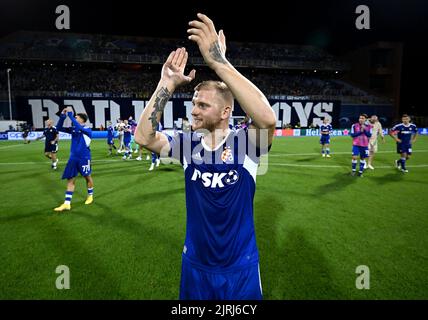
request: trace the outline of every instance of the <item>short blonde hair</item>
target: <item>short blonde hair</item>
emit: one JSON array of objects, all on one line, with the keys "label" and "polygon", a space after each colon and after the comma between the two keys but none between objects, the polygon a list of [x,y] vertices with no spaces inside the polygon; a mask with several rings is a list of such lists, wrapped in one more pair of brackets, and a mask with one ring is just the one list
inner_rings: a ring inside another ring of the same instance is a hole
[{"label": "short blonde hair", "polygon": [[195,91],[199,91],[203,89],[215,89],[221,96],[225,102],[229,104],[233,109],[234,99],[233,94],[229,88],[225,83],[220,81],[208,80],[209,81],[204,81],[198,84],[194,89]]}]

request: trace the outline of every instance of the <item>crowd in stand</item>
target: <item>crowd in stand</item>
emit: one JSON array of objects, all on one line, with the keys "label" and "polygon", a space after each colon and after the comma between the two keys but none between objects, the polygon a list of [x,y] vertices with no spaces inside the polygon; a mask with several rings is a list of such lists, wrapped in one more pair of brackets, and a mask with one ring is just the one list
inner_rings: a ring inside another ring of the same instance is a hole
[{"label": "crowd in stand", "polygon": [[[106,35],[94,35],[29,32],[17,32],[0,40],[0,56],[13,58],[17,61],[14,65],[2,65],[0,68],[11,68],[11,86],[14,91],[86,92],[108,93],[116,96],[149,97],[155,88],[159,77],[161,64],[169,52],[179,46],[186,46],[190,57],[201,57],[198,48],[184,40],[132,37],[121,37]],[[318,95],[329,96],[352,96],[359,97],[367,95],[363,91],[346,84],[333,77],[297,72],[288,72],[284,70],[266,71],[261,68],[244,68],[240,70],[267,95],[281,95],[304,96]],[[312,46],[234,42],[230,41],[227,54],[229,60],[239,59],[243,62],[247,59],[269,61],[309,62],[311,64],[335,62],[335,58],[319,48]],[[20,56],[34,55],[40,59],[43,55],[65,59],[68,53],[75,56],[92,54],[156,56],[159,61],[158,65],[126,65],[118,63],[77,63],[77,59],[51,63],[49,59],[40,60],[46,63],[27,63],[25,59],[17,60]],[[211,79],[214,75],[202,67],[197,67],[197,81]],[[0,91],[7,90],[6,72],[0,69]],[[192,94],[194,83],[179,89],[177,93]]]},{"label": "crowd in stand", "polygon": [[[185,40],[134,37],[102,35],[64,34],[33,32],[17,32],[0,41],[0,55],[18,58],[33,55],[39,56],[43,55],[60,57],[69,54],[80,56],[92,54],[110,54],[156,56],[163,57],[176,48],[184,45],[188,49],[190,57],[199,56],[199,50],[195,45]],[[287,45],[283,44],[251,43],[229,41],[228,46],[228,56],[231,60],[238,59],[254,59],[276,61],[310,61],[314,62],[331,61],[335,58],[316,46]]]},{"label": "crowd in stand", "polygon": [[[99,65],[87,64],[83,65],[75,64],[54,64],[47,63],[35,65],[21,65],[11,66],[12,70],[10,74],[11,86],[14,91],[51,91],[74,92],[91,92],[110,93],[117,96],[149,97],[155,88],[160,75],[160,66],[135,66],[135,70],[118,65]],[[363,96],[365,93],[331,77],[302,74],[289,74],[282,72],[253,70],[246,69],[241,71],[267,95],[281,95],[304,96],[318,95],[329,96]],[[196,81],[208,80],[216,76],[207,69],[198,68]],[[7,90],[7,82],[5,70],[0,69],[0,90]],[[176,91],[180,93],[192,94],[194,84],[190,84]]]}]

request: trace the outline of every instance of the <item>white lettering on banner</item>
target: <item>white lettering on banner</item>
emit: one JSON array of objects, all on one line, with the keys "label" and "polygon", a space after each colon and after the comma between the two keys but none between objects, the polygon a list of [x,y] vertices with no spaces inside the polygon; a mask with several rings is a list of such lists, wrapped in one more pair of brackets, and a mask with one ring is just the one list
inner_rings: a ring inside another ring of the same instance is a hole
[{"label": "white lettering on banner", "polygon": [[317,129],[307,129],[306,132],[306,136],[319,136],[320,134],[319,130]]},{"label": "white lettering on banner", "polygon": [[[280,122],[279,126],[282,127],[282,125],[284,125],[292,123],[291,122],[291,107],[286,103],[282,102],[281,104],[280,102],[281,110],[283,110],[283,120],[282,124]],[[279,116],[276,118],[279,119]]]},{"label": "white lettering on banner", "polygon": [[102,125],[105,127],[106,127],[105,118],[105,109],[107,109],[109,107],[108,100],[93,100],[92,103],[93,107],[94,105],[95,123],[95,127],[98,128]]},{"label": "white lettering on banner", "polygon": [[[291,102],[291,106],[288,102],[278,102],[271,106],[275,113],[277,119],[276,126],[280,128],[284,125],[292,123],[292,114],[293,108],[296,113],[298,117],[301,127],[306,127],[310,125],[308,121],[311,117],[312,113],[318,116],[318,117],[313,118],[313,123],[316,125],[320,125],[325,117],[333,118],[329,113],[333,112],[333,102],[320,102],[315,104],[315,106],[313,102],[306,102],[304,106],[302,102]],[[282,110],[282,121],[279,114],[279,110]]]},{"label": "white lettering on banner", "polygon": [[273,105],[272,104],[272,108],[275,114],[277,120],[276,123],[276,127],[281,127],[281,121],[279,119],[279,104],[278,102]]},{"label": "white lettering on banner", "polygon": [[[90,115],[86,126],[92,128],[98,128],[102,125],[106,128],[106,120],[111,120],[114,124],[118,118],[122,118],[121,113],[121,105],[112,100],[106,99],[65,99],[57,104],[54,100],[48,99],[28,99],[28,103],[31,107],[32,117],[32,122],[36,128],[44,128],[44,120],[50,118],[57,122],[59,113],[62,111],[64,105],[71,105],[76,113],[85,113]],[[332,118],[332,114],[334,107],[334,102],[319,102],[315,103],[310,101],[278,101],[271,106],[277,118],[276,127],[281,128],[286,124],[293,123],[299,121],[301,127],[307,127],[311,124],[320,125],[325,117]],[[168,101],[164,110],[162,124],[165,129],[173,129],[175,120],[177,124],[181,123],[180,118],[174,119],[174,101]],[[133,111],[126,109],[126,113],[123,117],[133,116],[138,121],[144,109],[148,102],[147,100],[132,100]],[[193,106],[191,100],[183,101],[186,117],[190,120]],[[64,122],[64,127],[71,127],[71,121],[67,118]],[[106,109],[109,109],[110,116],[106,113]],[[297,115],[298,120],[294,116]]]},{"label": "white lettering on banner", "polygon": [[[84,113],[87,114],[87,112],[85,108],[82,100],[64,100],[64,105],[69,105],[73,106],[74,112],[74,114],[80,113]],[[85,125],[90,128],[93,128],[93,124],[91,122],[89,118]],[[64,122],[64,126],[71,126],[71,120],[70,122],[66,121],[68,122]],[[67,120],[69,120],[68,117]]]},{"label": "white lettering on banner", "polygon": [[189,120],[192,119],[191,113],[192,111],[193,106],[192,101],[185,101],[184,104],[186,112],[186,116]]},{"label": "white lettering on banner", "polygon": [[301,102],[294,102],[293,101],[292,106],[295,110],[299,118],[300,126],[305,127],[309,126],[308,125],[308,117],[311,112],[313,104],[312,102],[307,102],[304,108]]},{"label": "white lettering on banner", "polygon": [[[327,112],[333,112],[333,103],[329,103],[321,102],[323,103],[318,103],[314,106],[313,111],[313,113],[317,115],[320,118],[313,118],[313,124],[318,126],[322,124],[325,117],[329,117],[331,118],[330,114],[328,113]],[[323,112],[323,110],[326,111],[326,112]]]},{"label": "white lettering on banner", "polygon": [[43,100],[43,107],[48,109],[48,118],[54,120],[52,121],[56,124],[58,122],[59,118],[57,115],[57,114],[59,111],[59,106],[53,101],[49,99],[50,100]]},{"label": "white lettering on banner", "polygon": [[172,101],[168,101],[165,107],[163,117],[163,124],[162,122],[163,127],[168,128],[172,128],[173,126],[173,114]]},{"label": "white lettering on banner", "polygon": [[113,124],[115,124],[117,119],[121,118],[120,107],[120,105],[115,102],[111,100],[109,100],[110,108],[110,118]]},{"label": "white lettering on banner", "polygon": [[138,122],[140,118],[143,111],[144,111],[145,105],[146,102],[141,100],[134,100],[133,99],[132,104],[134,107],[134,111],[135,117],[134,119]]},{"label": "white lettering on banner", "polygon": [[29,98],[28,103],[31,107],[32,116],[33,124],[36,128],[43,128],[44,126],[44,122],[43,117],[47,115],[46,111],[43,111],[42,106],[42,100],[40,99],[30,99]]}]

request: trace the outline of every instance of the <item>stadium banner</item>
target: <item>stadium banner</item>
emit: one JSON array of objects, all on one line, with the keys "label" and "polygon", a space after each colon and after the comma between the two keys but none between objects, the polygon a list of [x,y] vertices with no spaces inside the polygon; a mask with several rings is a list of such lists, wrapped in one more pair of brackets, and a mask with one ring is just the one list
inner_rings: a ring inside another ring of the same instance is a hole
[{"label": "stadium banner", "polygon": [[[8,132],[7,135],[7,140],[23,140],[22,132],[18,132],[14,131],[12,132]],[[29,132],[27,139],[28,140],[34,140],[39,137],[43,135],[43,132],[41,131],[31,131],[33,132]],[[71,140],[71,135],[67,133],[61,132],[59,134],[59,139],[62,140]]]},{"label": "stadium banner", "polygon": [[[276,130],[275,132],[275,136],[320,136],[320,130],[318,129],[287,129],[285,130]],[[347,136],[351,133],[349,128],[347,129],[333,129],[332,133],[329,135],[334,136]],[[423,135],[428,135],[428,128],[419,128],[418,130],[418,134]],[[389,128],[384,128],[382,131],[386,137],[389,133]]]},{"label": "stadium banner", "polygon": [[0,132],[0,140],[8,140],[8,133],[6,132]]},{"label": "stadium banner", "polygon": [[[293,137],[316,136],[320,136],[320,132],[319,129],[276,129],[274,135],[274,136],[279,137]],[[4,132],[0,134],[0,140],[23,140],[22,132]],[[336,129],[338,130],[333,130],[331,136],[348,136],[350,132],[350,129]],[[107,131],[93,131],[92,139],[107,139]],[[42,135],[42,131],[37,131],[35,132],[30,132],[27,140],[33,140]],[[60,131],[60,139],[67,140],[71,139],[71,135]],[[419,128],[417,132],[421,135],[428,135],[428,128]],[[167,129],[162,131],[170,135],[174,135],[174,130],[170,129]],[[389,129],[383,129],[384,136],[388,135],[388,133]],[[117,132],[115,132],[115,138],[119,137],[118,136]]]},{"label": "stadium banner", "polygon": [[[314,136],[320,136],[321,134],[319,129],[284,129],[280,130],[275,130],[274,136],[279,137],[291,136],[295,137]],[[350,129],[334,129],[331,134],[331,136],[345,136],[349,135],[350,131]]]},{"label": "stadium banner", "polygon": [[[301,129],[300,132],[300,136],[321,136],[320,130],[318,129]],[[332,136],[345,136],[349,135],[350,131],[349,129],[333,129],[331,134],[329,135]]]},{"label": "stadium banner", "polygon": [[[16,96],[17,112],[16,117],[31,124],[37,129],[45,128],[45,120],[50,118],[56,123],[62,110],[65,105],[71,105],[76,113],[85,113],[89,115],[88,126],[92,128],[106,127],[108,121],[115,123],[118,118],[127,119],[131,116],[138,120],[148,101],[129,98],[105,98],[83,97],[28,97]],[[340,101],[322,100],[285,100],[270,99],[269,101],[277,117],[276,129],[282,129],[286,125],[307,127],[312,124],[320,125],[325,117],[331,117],[333,127],[338,127],[341,104]],[[191,120],[192,102],[190,98],[172,98],[166,105],[161,122],[165,129],[172,129],[176,126],[180,128],[182,119],[186,117]],[[241,117],[246,116],[240,107],[236,102],[233,112],[233,117]],[[64,126],[70,126],[70,120],[66,119]]]},{"label": "stadium banner", "polygon": [[428,128],[419,128],[418,130],[418,134],[423,135],[428,135]]}]

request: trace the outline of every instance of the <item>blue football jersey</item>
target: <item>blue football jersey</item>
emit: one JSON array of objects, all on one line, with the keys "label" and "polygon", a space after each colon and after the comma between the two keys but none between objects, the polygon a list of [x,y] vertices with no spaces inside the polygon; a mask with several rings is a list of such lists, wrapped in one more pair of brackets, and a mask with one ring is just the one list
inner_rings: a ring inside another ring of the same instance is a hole
[{"label": "blue football jersey", "polygon": [[107,132],[107,138],[108,140],[112,140],[114,137],[114,128],[111,124],[109,127],[108,125]]},{"label": "blue football jersey", "polygon": [[60,118],[56,127],[60,131],[66,132],[71,134],[72,138],[70,152],[70,158],[81,158],[90,159],[91,156],[90,151],[90,145],[92,137],[92,129],[82,126],[74,117],[71,113],[67,113],[72,122],[72,127],[68,128],[63,128],[63,123],[66,117],[65,115],[61,114]]},{"label": "blue football jersey", "polygon": [[131,140],[131,126],[132,125],[128,124],[124,126],[124,140],[129,141]]},{"label": "blue football jersey", "polygon": [[52,126],[52,127],[44,129],[43,134],[45,137],[45,142],[46,144],[50,144],[53,140],[55,140],[58,134],[58,131],[56,127],[54,126]]},{"label": "blue football jersey", "polygon": [[253,264],[257,264],[259,259],[254,226],[253,211],[253,203],[256,185],[256,175],[259,162],[259,154],[264,152],[254,146],[248,140],[248,127],[236,130],[231,130],[215,150],[211,150],[205,143],[200,133],[194,132],[176,132],[174,136],[167,136],[171,147],[169,155],[179,160],[184,169],[187,213],[186,236],[182,257],[197,267],[211,271],[239,269]]},{"label": "blue football jersey", "polygon": [[397,137],[402,141],[401,143],[405,145],[410,145],[411,143],[411,137],[418,132],[418,130],[415,124],[403,125],[405,124],[401,123],[396,125],[390,130],[397,132]]},{"label": "blue football jersey", "polygon": [[325,134],[326,133],[330,134],[332,132],[332,128],[331,124],[321,124],[320,127],[320,131]]}]

